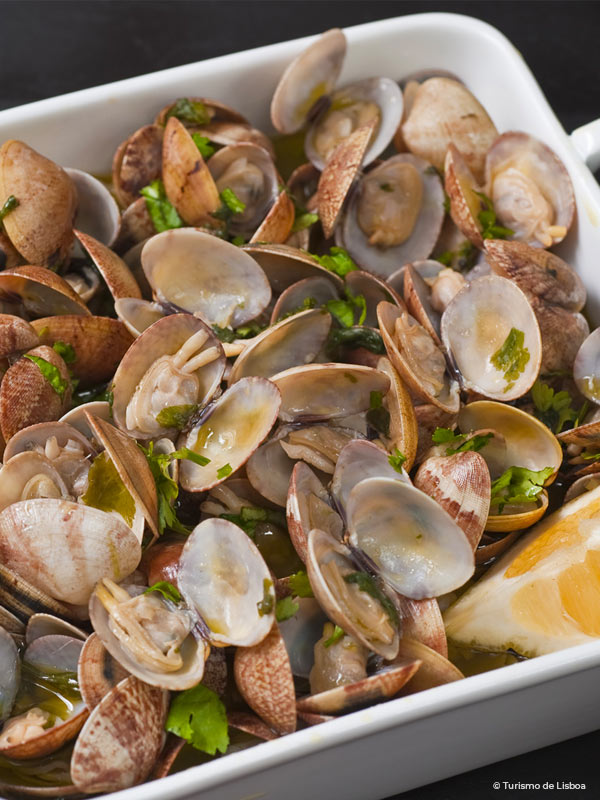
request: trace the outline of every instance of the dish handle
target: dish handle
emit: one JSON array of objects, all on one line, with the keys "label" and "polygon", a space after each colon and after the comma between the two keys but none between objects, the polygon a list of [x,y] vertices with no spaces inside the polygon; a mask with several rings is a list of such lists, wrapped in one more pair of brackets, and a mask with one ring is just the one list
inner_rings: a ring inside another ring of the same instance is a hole
[{"label": "dish handle", "polygon": [[587,164],[592,171],[596,171],[600,166],[600,119],[597,119],[578,128],[572,132],[570,138],[578,153]]}]

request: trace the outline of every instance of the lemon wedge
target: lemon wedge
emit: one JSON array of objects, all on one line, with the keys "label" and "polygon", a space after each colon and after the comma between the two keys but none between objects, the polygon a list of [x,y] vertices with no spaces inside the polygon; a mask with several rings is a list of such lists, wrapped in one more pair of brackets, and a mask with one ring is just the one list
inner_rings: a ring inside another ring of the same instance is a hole
[{"label": "lemon wedge", "polygon": [[511,648],[524,655],[531,657],[587,642],[600,637],[600,486],[572,500],[531,529],[502,559],[447,610],[444,617],[448,639],[457,644],[497,651],[503,651]]}]

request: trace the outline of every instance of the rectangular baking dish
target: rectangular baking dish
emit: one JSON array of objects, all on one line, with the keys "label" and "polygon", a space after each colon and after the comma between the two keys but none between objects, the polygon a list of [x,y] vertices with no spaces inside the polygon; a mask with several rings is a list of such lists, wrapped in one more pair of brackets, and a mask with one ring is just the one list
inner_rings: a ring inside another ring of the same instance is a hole
[{"label": "rectangular baking dish", "polygon": [[[110,795],[113,800],[181,800],[200,796],[205,800],[258,800],[264,798],[295,800],[344,796],[345,800],[367,800],[380,798],[596,729],[600,704],[600,640],[379,705],[148,784]],[[444,13],[416,15],[370,23],[346,30],[350,46],[340,84],[377,74],[398,79],[415,70],[438,68],[456,73],[484,104],[499,130],[525,130],[549,144],[565,163],[575,186],[578,220],[559,253],[580,271],[588,290],[590,318],[600,322],[600,281],[596,278],[600,237],[600,190],[584,160],[596,166],[600,157],[600,121],[588,124],[569,137],[559,123],[518,51],[494,28],[474,18]],[[312,40],[306,38],[213,59],[79,92],[0,112],[0,140],[18,137],[62,165],[107,173],[115,147],[131,132],[153,118],[158,109],[174,98],[189,95],[215,97],[237,108],[257,126],[270,132],[268,112],[272,92],[286,64]]]}]

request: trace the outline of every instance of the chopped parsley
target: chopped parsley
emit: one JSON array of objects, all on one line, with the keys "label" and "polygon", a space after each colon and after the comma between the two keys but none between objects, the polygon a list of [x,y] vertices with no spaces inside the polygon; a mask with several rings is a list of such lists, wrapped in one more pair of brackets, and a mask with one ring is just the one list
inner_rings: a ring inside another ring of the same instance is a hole
[{"label": "chopped parsley", "polygon": [[287,596],[276,601],[275,615],[277,622],[282,622],[294,616],[299,611],[299,604],[295,602],[291,596]]},{"label": "chopped parsley", "polygon": [[166,599],[176,604],[182,603],[182,597],[178,590],[174,585],[167,581],[159,581],[144,591],[144,595],[153,592],[158,592]]},{"label": "chopped parsley", "polygon": [[553,388],[538,378],[531,389],[531,395],[535,408],[534,415],[556,434],[560,433],[567,422],[577,423],[580,414],[571,406],[572,398],[569,392],[565,391],[556,392]]},{"label": "chopped parsley", "polygon": [[155,229],[159,233],[164,231],[183,227],[184,223],[177,211],[167,197],[164,185],[161,179],[156,179],[147,186],[141,189],[140,193],[145,199],[147,209]]},{"label": "chopped parsley", "polygon": [[[356,325],[361,326],[364,322],[367,310],[366,305],[366,301],[363,295],[353,295],[350,290],[346,287],[345,294],[346,299],[333,299],[326,302],[325,307],[334,317],[343,328],[350,328]],[[358,313],[358,320],[354,319]]]},{"label": "chopped parsley", "polygon": [[74,362],[77,357],[74,349],[72,345],[60,340],[56,340],[52,346],[56,353],[62,357],[66,364],[70,364]]},{"label": "chopped parsley", "polygon": [[437,427],[432,436],[432,441],[436,444],[443,444],[445,443],[450,445],[457,444],[456,447],[449,446],[446,450],[446,455],[452,455],[461,452],[466,452],[471,451],[478,452],[487,444],[493,436],[492,431],[485,434],[477,434],[465,441],[466,434],[455,434],[451,429]]},{"label": "chopped parsley", "polygon": [[215,148],[210,142],[209,138],[198,133],[192,133],[192,138],[198,149],[203,158],[207,159],[214,154]]},{"label": "chopped parsley", "polygon": [[346,635],[344,631],[341,627],[336,624],[333,631],[332,635],[328,639],[323,642],[323,647],[328,648],[337,643]]},{"label": "chopped parsley", "polygon": [[402,469],[403,465],[406,460],[406,456],[401,453],[398,448],[395,448],[393,452],[388,455],[388,461],[395,471],[402,474]]},{"label": "chopped parsley", "polygon": [[165,725],[165,730],[174,734],[184,739],[195,748],[210,755],[214,755],[218,751],[224,754],[227,750],[229,743],[228,723],[225,707],[216,693],[201,684],[175,695],[172,701]]},{"label": "chopped parsley", "polygon": [[527,347],[524,346],[524,332],[512,327],[503,344],[491,357],[490,361],[499,371],[504,373],[504,377],[507,383],[504,391],[507,392],[514,386],[514,382],[524,370],[530,359],[530,353]]},{"label": "chopped parsley", "polygon": [[315,597],[306,571],[300,570],[289,577],[288,582],[293,597],[309,598]]},{"label": "chopped parsley", "polygon": [[211,117],[205,105],[200,101],[191,100],[188,98],[179,98],[168,111],[165,117],[165,123],[173,116],[183,122],[195,125],[206,125],[210,123]]},{"label": "chopped parsley", "polygon": [[510,229],[497,224],[497,219],[491,199],[485,193],[474,191],[480,202],[481,210],[478,214],[477,218],[481,227],[481,235],[483,239],[505,239],[515,233]]},{"label": "chopped parsley", "polygon": [[296,233],[310,227],[319,220],[318,214],[305,211],[299,214],[296,209],[296,215],[292,227],[291,232]]},{"label": "chopped parsley", "polygon": [[25,358],[35,363],[38,368],[45,379],[50,385],[56,393],[62,400],[70,386],[69,380],[62,377],[59,369],[53,364],[41,357],[29,353],[24,355]]},{"label": "chopped parsley", "polygon": [[358,267],[345,249],[340,247],[335,246],[330,248],[329,254],[319,256],[314,254],[310,254],[315,261],[325,268],[341,277],[343,277],[350,272],[358,269]]},{"label": "chopped parsley", "polygon": [[233,472],[231,465],[228,463],[217,469],[217,478],[222,479],[227,477]]},{"label": "chopped parsley", "polygon": [[303,299],[302,304],[292,309],[279,317],[277,321],[281,321],[302,312],[317,307],[317,300],[313,297],[310,296]]},{"label": "chopped parsley", "polygon": [[344,575],[344,582],[351,585],[356,585],[360,591],[365,592],[379,602],[394,625],[399,625],[399,616],[396,608],[390,599],[379,587],[374,577],[364,572],[354,572]]},{"label": "chopped parsley", "polygon": [[211,214],[214,218],[223,222],[225,226],[224,230],[222,234],[224,238],[229,238],[229,225],[234,217],[243,213],[246,207],[245,203],[239,199],[235,193],[231,188],[227,187],[220,192],[219,197],[221,201],[220,207]]},{"label": "chopped parsley", "polygon": [[163,408],[155,417],[157,423],[165,428],[174,428],[178,430],[183,430],[186,426],[192,416],[199,408],[198,404],[183,404]]},{"label": "chopped parsley", "polygon": [[509,503],[528,503],[537,502],[538,498],[542,491],[544,483],[554,472],[553,467],[547,467],[539,471],[533,471],[523,467],[511,466],[499,478],[492,482],[490,507],[498,506],[498,513],[502,513],[504,506]]}]

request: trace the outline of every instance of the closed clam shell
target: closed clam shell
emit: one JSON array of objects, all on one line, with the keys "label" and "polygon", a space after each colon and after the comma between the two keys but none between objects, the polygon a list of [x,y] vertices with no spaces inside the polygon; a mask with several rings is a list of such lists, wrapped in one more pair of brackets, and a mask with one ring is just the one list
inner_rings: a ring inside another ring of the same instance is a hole
[{"label": "closed clam shell", "polygon": [[268,328],[256,337],[252,341],[237,358],[228,377],[228,386],[245,376],[255,376],[270,377],[292,367],[309,363],[314,360],[326,341],[332,322],[331,315],[320,309],[311,309],[292,316]]},{"label": "closed clam shell", "polygon": [[168,119],[165,129],[162,151],[162,175],[167,196],[185,223],[193,226],[206,224],[216,226],[215,219],[210,215],[220,206],[219,193],[203,158],[191,135],[180,121],[174,116]]},{"label": "closed clam shell", "polygon": [[71,775],[73,782],[81,792],[92,793],[127,788],[143,781],[148,775],[158,756],[164,742],[164,726],[167,714],[168,692],[148,685],[131,675],[121,681],[92,711],[77,740],[71,762]]},{"label": "closed clam shell", "polygon": [[32,348],[39,344],[39,338],[37,333],[33,327],[25,320],[20,317],[9,314],[0,314],[0,359]]},{"label": "closed clam shell", "polygon": [[[242,647],[251,647],[262,641],[272,628],[274,620],[274,590],[269,570],[256,546],[243,530],[225,519],[212,518],[199,523],[188,538],[181,556],[178,577],[178,586],[189,608],[199,614],[208,628],[211,642],[218,646],[235,645]],[[270,593],[273,598],[270,610],[262,608],[262,615],[258,607]]]},{"label": "closed clam shell", "polygon": [[385,580],[399,593],[413,599],[439,596],[460,587],[472,576],[474,569],[473,549],[465,533],[439,504],[418,489],[404,482],[385,478],[371,478],[362,481],[354,487],[349,496],[347,510],[349,541],[352,546],[361,550],[375,565]]},{"label": "closed clam shell", "polygon": [[[445,346],[451,353],[462,376],[463,385],[469,389],[490,398],[507,402],[522,396],[531,388],[539,373],[542,357],[542,341],[535,314],[525,294],[512,282],[495,275],[490,275],[472,281],[461,289],[447,307],[442,317],[441,334]],[[523,339],[517,352],[518,366],[514,366],[516,352],[510,352],[507,358],[501,359],[502,352],[513,336],[521,335]]]},{"label": "closed clam shell", "polygon": [[7,443],[13,435],[22,429],[34,424],[59,419],[71,402],[72,387],[67,366],[61,357],[50,347],[42,345],[33,349],[26,355],[41,359],[54,367],[62,383],[56,388],[49,382],[41,371],[38,363],[24,356],[9,367],[0,384],[0,428]]},{"label": "closed clam shell", "polygon": [[53,315],[70,314],[90,314],[89,310],[76,292],[63,278],[46,268],[37,266],[24,266],[0,272],[0,299],[10,303],[21,303],[29,316],[35,318]]},{"label": "closed clam shell", "polygon": [[211,460],[203,467],[187,459],[180,464],[180,483],[186,491],[198,492],[207,490],[219,483],[244,464],[269,433],[277,417],[281,401],[279,390],[273,382],[259,377],[245,377],[236,382],[207,410],[199,422],[180,438],[178,446],[186,446],[196,453]]},{"label": "closed clam shell", "polygon": [[87,637],[80,654],[77,671],[79,689],[86,705],[91,712],[100,702],[117,684],[128,676],[127,671],[113,657],[105,647],[95,632]]},{"label": "closed clam shell", "polygon": [[163,128],[158,125],[146,125],[136,131],[118,147],[113,159],[112,174],[114,191],[121,206],[125,208],[135,201],[139,199],[139,191],[161,175],[161,158],[163,134]]},{"label": "closed clam shell", "polygon": [[[158,300],[192,313],[197,313],[210,324],[237,327],[259,315],[267,306],[271,297],[271,289],[264,273],[253,258],[236,246],[209,234],[189,228],[166,231],[151,238],[146,244],[142,252],[142,264],[148,280]],[[180,270],[181,262],[186,264],[186,270]]]},{"label": "closed clam shell", "polygon": [[271,103],[271,119],[274,126],[279,133],[293,133],[301,129],[305,123],[307,115],[315,103],[324,95],[328,95],[335,85],[341,71],[346,51],[346,37],[340,29],[334,28],[325,32],[289,64],[279,81]]},{"label": "closed clam shell", "polygon": [[486,463],[481,454],[473,451],[426,459],[420,466],[415,476],[414,485],[438,502],[463,530],[474,551],[477,546],[485,528],[490,503],[491,487],[490,474]]},{"label": "closed clam shell", "polygon": [[106,317],[67,315],[53,316],[33,321],[32,328],[40,335],[40,340],[45,344],[52,345],[57,341],[65,342],[73,347],[76,359],[68,364],[73,374],[80,382],[81,388],[100,385],[111,378],[123,356],[134,340],[121,321]]},{"label": "closed clam shell", "polygon": [[296,728],[296,711],[295,690],[291,667],[285,644],[276,622],[267,637],[252,647],[237,647],[234,659],[234,673],[236,685],[246,702],[259,717],[278,733],[283,735],[294,732]]},{"label": "closed clam shell", "polygon": [[18,199],[19,205],[4,218],[3,223],[6,232],[14,246],[27,261],[41,266],[58,264],[67,259],[73,237],[72,230],[76,210],[77,196],[74,184],[63,169],[21,141],[11,139],[4,142],[0,150],[0,197],[7,198],[12,195]]},{"label": "closed clam shell", "polygon": [[433,77],[421,84],[416,93],[409,116],[402,126],[402,134],[405,142],[410,151],[426,159],[440,170],[444,169],[444,159],[449,144],[453,143],[461,152],[478,180],[483,180],[486,153],[497,137],[497,131],[492,121],[483,107],[464,85],[455,80],[444,77]]},{"label": "closed clam shell", "polygon": [[77,212],[74,223],[74,227],[92,236],[110,248],[116,239],[120,224],[120,213],[117,203],[108,189],[102,182],[88,173],[80,170],[67,168],[66,172],[74,184],[77,195]]},{"label": "closed clam shell", "polygon": [[370,404],[370,394],[375,391],[385,394],[389,390],[390,382],[387,376],[373,368],[355,365],[328,363],[289,368],[271,378],[281,392],[282,398],[280,417],[283,421],[313,421],[337,418],[347,416],[367,410]]},{"label": "closed clam shell", "polygon": [[60,499],[32,499],[15,503],[0,512],[0,551],[2,562],[57,600],[76,605],[86,604],[96,582],[104,576],[117,581],[122,580],[136,568],[141,558],[141,549],[134,533],[121,519],[94,508]]}]

